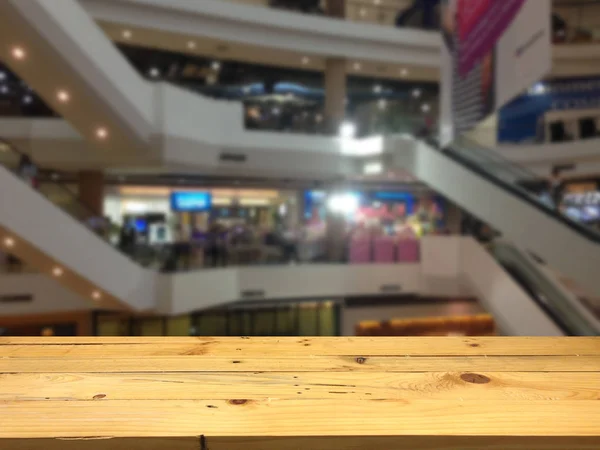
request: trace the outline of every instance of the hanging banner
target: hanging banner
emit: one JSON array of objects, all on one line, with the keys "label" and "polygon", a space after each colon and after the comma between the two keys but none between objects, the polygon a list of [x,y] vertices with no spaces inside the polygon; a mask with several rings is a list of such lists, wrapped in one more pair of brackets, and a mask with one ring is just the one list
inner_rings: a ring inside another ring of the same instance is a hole
[{"label": "hanging banner", "polygon": [[456,137],[472,129],[486,117],[500,108],[514,97],[542,78],[550,71],[552,62],[551,45],[551,0],[442,0],[441,20],[443,41],[442,56],[442,77],[440,137],[443,146],[449,143]]}]

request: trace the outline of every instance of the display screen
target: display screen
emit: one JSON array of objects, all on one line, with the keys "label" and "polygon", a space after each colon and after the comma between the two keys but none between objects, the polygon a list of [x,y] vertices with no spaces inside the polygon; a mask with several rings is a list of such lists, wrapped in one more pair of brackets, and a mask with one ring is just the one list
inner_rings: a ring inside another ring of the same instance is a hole
[{"label": "display screen", "polygon": [[210,210],[212,205],[212,195],[208,192],[189,192],[173,192],[171,195],[171,210],[179,212],[202,212]]}]

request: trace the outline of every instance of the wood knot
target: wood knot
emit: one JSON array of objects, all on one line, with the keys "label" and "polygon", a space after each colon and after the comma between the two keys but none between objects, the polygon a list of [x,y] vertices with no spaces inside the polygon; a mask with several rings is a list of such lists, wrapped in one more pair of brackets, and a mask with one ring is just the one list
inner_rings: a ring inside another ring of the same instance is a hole
[{"label": "wood knot", "polygon": [[360,364],[365,364],[367,360],[367,358],[363,357],[357,357],[356,360],[357,363]]},{"label": "wood knot", "polygon": [[107,395],[105,394],[98,394],[93,396],[93,400],[98,400],[106,398]]},{"label": "wood knot", "polygon": [[245,399],[232,399],[228,401],[229,404],[234,405],[243,405],[249,402]]},{"label": "wood knot", "polygon": [[463,373],[460,378],[464,381],[469,383],[478,384],[486,384],[490,382],[492,380],[488,377],[480,374],[472,373]]},{"label": "wood knot", "polygon": [[480,344],[474,343],[473,343],[468,346],[475,348],[480,346]]}]

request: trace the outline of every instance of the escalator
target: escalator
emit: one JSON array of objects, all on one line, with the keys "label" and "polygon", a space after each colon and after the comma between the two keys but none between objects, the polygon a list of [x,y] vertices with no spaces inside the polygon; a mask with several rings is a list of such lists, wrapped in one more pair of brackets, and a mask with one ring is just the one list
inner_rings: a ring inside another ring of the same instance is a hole
[{"label": "escalator", "polygon": [[595,310],[563,286],[558,278],[545,268],[542,262],[506,241],[498,240],[491,245],[490,251],[498,263],[510,274],[514,281],[522,287],[537,304],[542,312],[554,322],[564,335],[573,336],[593,336],[600,335],[600,318]]},{"label": "escalator", "polygon": [[394,165],[406,170],[484,222],[489,224],[501,233],[504,238],[514,243],[521,249],[538,255],[551,266],[575,281],[593,296],[600,297],[600,233],[564,215],[553,206],[525,187],[529,184],[541,180],[538,176],[502,158],[495,152],[464,140],[458,141],[448,148],[442,148],[433,141],[418,141],[401,137],[388,138],[387,149],[393,149],[391,156]]},{"label": "escalator", "polygon": [[148,310],[156,306],[156,272],[143,267],[111,245],[103,237],[101,233],[94,231],[91,220],[94,216],[75,196],[58,182],[51,183],[42,190],[36,190],[14,173],[25,161],[23,155],[7,142],[1,142],[0,165],[0,251],[13,255],[41,272],[56,277],[58,281],[94,304],[99,308]]}]

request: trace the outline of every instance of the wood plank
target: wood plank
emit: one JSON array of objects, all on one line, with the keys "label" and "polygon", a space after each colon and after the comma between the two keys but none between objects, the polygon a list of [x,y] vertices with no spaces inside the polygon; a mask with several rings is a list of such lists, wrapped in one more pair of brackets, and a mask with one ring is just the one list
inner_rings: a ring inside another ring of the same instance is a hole
[{"label": "wood plank", "polygon": [[[463,437],[416,436],[404,437],[385,436],[381,437],[345,437],[257,438],[215,438],[209,437],[205,439],[208,450],[367,450],[380,448],[386,450],[505,450],[509,449],[514,450],[587,450],[600,448],[600,439],[593,437],[589,438],[557,437],[545,438],[537,437],[533,438],[525,437],[481,437],[477,436]],[[121,450],[129,450],[125,447]]]},{"label": "wood plank", "polygon": [[316,372],[278,373],[176,373],[126,373],[112,374],[51,373],[33,374],[0,374],[0,401],[49,400],[80,401],[100,400],[104,401],[123,400],[200,400],[208,398],[227,400],[233,398],[243,398],[257,400],[266,398],[279,399],[397,399],[411,400],[432,399],[453,402],[473,400],[499,401],[506,400],[600,400],[600,373],[508,373],[482,372],[477,374],[488,378],[483,384],[470,382],[471,378],[463,373],[435,372],[413,373]]},{"label": "wood plank", "polygon": [[449,338],[431,337],[409,338],[358,337],[354,338],[307,338],[289,337],[265,338],[221,337],[217,338],[195,337],[159,337],[127,338],[120,337],[92,338],[57,337],[44,339],[7,337],[0,339],[0,357],[56,357],[67,358],[101,357],[158,356],[197,356],[201,355],[227,357],[245,356],[270,357],[273,353],[289,356],[350,356],[354,355],[375,356],[402,355],[417,356],[503,356],[507,355],[530,356],[600,356],[600,346],[597,339],[592,337],[574,338],[492,338],[488,337],[468,338],[463,337]]},{"label": "wood plank", "polygon": [[289,436],[512,436],[598,436],[600,428],[600,407],[597,401],[503,401],[500,408],[496,402],[477,401],[445,402],[430,400],[359,400],[264,400],[230,399],[232,400],[114,401],[107,402],[99,401],[3,401],[0,410],[0,438],[28,438],[109,436],[114,437],[187,437],[204,435],[216,437]]},{"label": "wood plank", "polygon": [[453,437],[423,436],[399,437],[391,436],[369,437],[285,437],[233,438],[203,437],[204,449],[202,449],[201,437],[185,438],[116,438],[88,439],[84,441],[80,439],[0,439],[0,450],[82,450],[155,450],[330,450],[366,450],[378,448],[390,450],[505,450],[509,448],[515,450],[597,450],[600,446],[600,440],[595,437],[486,437]]},{"label": "wood plank", "polygon": [[188,357],[167,357],[80,359],[20,359],[0,358],[0,372],[7,373],[73,373],[101,373],[134,372],[138,373],[171,372],[320,372],[328,371],[363,372],[437,372],[442,368],[448,372],[596,372],[600,370],[600,356],[504,356],[484,357],[480,356],[458,357],[340,357],[331,356],[265,358],[245,358],[235,359],[206,356]]}]

